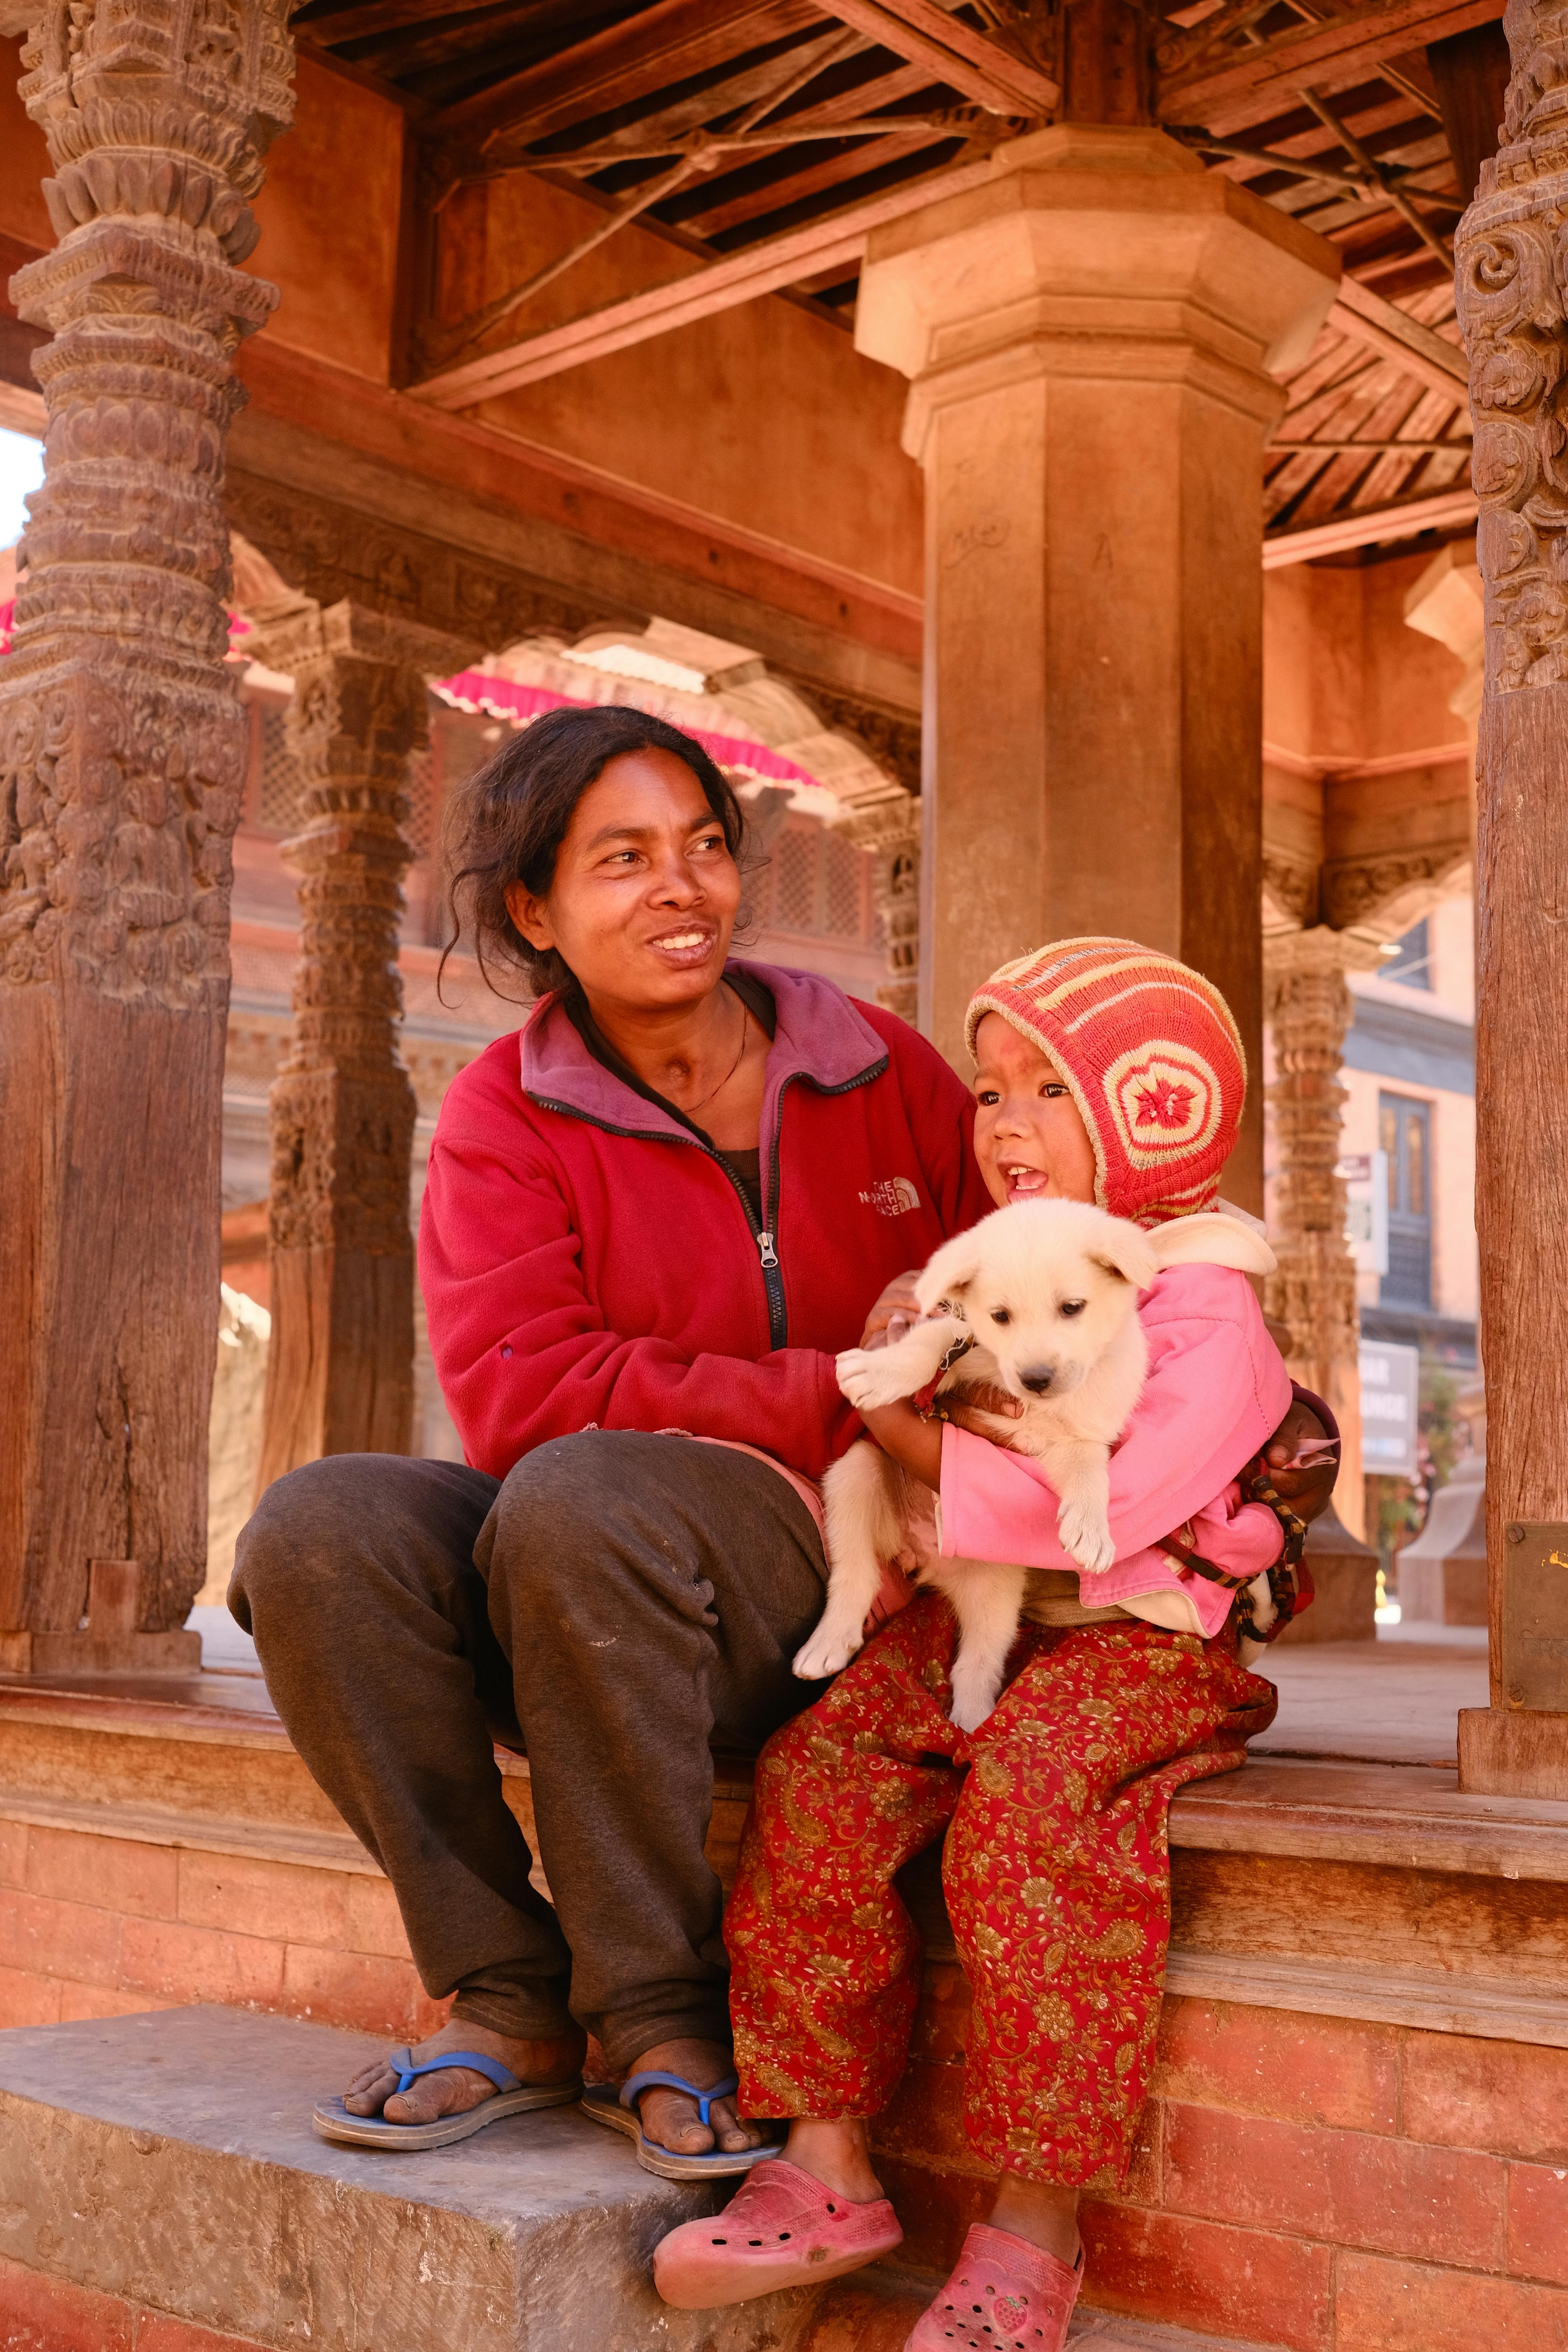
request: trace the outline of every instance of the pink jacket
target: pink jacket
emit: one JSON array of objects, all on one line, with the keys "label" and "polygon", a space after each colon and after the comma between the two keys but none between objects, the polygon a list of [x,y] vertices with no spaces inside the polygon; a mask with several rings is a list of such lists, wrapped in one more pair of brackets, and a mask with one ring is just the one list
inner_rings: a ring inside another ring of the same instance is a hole
[{"label": "pink jacket", "polygon": [[[1131,1606],[1138,1598],[1184,1594],[1206,1639],[1218,1632],[1228,1615],[1233,1594],[1159,1550],[1159,1540],[1192,1521],[1191,1549],[1231,1574],[1254,1576],[1279,1559],[1280,1524],[1264,1505],[1241,1502],[1237,1475],[1273,1433],[1291,1403],[1292,1387],[1247,1280],[1235,1270],[1194,1264],[1164,1271],[1141,1299],[1139,1313],[1150,1344],[1150,1373],[1131,1422],[1110,1458],[1110,1523],[1118,1555],[1111,1570],[1081,1584],[1082,1598],[1090,1604]],[[1056,1537],[1057,1499],[1038,1464],[950,1424],[944,1426],[939,1523],[942,1556],[1014,1562],[1047,1570],[1077,1568]],[[1177,1622],[1181,1609],[1159,1622]]]}]

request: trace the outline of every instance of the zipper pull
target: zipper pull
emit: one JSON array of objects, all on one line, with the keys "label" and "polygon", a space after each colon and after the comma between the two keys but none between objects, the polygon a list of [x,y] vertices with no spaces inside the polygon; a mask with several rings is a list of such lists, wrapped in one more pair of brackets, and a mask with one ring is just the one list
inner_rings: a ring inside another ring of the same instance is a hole
[{"label": "zipper pull", "polygon": [[761,1231],[756,1236],[758,1244],[762,1266],[765,1269],[775,1269],[779,1263],[773,1245],[773,1236],[769,1231]]}]

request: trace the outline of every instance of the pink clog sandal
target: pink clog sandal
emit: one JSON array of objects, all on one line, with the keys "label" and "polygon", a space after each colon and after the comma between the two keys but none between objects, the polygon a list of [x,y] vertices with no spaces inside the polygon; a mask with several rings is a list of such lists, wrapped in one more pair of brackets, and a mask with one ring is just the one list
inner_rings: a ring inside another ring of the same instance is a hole
[{"label": "pink clog sandal", "polygon": [[827,2282],[862,2266],[900,2245],[903,2233],[888,2200],[853,2204],[786,2159],[772,2158],[753,2169],[722,2212],[680,2225],[664,2238],[654,2252],[654,2280],[658,2294],[672,2308],[702,2310],[731,2305],[805,2284]]},{"label": "pink clog sandal", "polygon": [[969,2229],[956,2270],[908,2337],[904,2352],[1062,2352],[1083,2269],[1082,2251],[1074,2268],[1010,2233],[977,2222]]}]

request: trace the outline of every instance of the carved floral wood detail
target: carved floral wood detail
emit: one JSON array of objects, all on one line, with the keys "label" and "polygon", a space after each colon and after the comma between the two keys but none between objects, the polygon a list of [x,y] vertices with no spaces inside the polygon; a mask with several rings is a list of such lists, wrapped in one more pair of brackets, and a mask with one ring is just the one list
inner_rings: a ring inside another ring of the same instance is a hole
[{"label": "carved floral wood detail", "polygon": [[921,806],[920,798],[895,793],[860,807],[838,821],[836,829],[861,848],[873,852],[873,899],[882,927],[889,977],[877,990],[878,1003],[914,1025],[918,1018],[920,928]]},{"label": "carved floral wood detail", "polygon": [[1331,1400],[1339,1370],[1356,1364],[1358,1331],[1354,1266],[1345,1237],[1345,1186],[1335,1171],[1341,1156],[1342,1108],[1347,1094],[1339,1081],[1344,1038],[1354,1007],[1344,976],[1349,969],[1375,969],[1380,957],[1375,941],[1320,928],[1280,935],[1265,942],[1265,999],[1278,1073],[1268,1092],[1275,1126],[1276,1172],[1272,1242],[1279,1265],[1266,1285],[1266,1309],[1290,1328],[1289,1363],[1294,1377]]},{"label": "carved floral wood detail", "polygon": [[234,349],[269,315],[277,290],[237,268],[258,234],[247,201],[261,184],[261,152],[293,112],[286,0],[53,0],[27,37],[21,95],[46,136],[56,173],[43,187],[60,247],[16,274],[11,290],[22,319],[54,331],[33,362],[48,409],[46,485],[35,498],[11,656],[0,681],[0,968],[13,983],[72,974],[116,998],[215,1005],[226,981],[229,852],[243,772],[246,722],[221,664],[228,563],[222,497],[225,433],[242,395],[230,373]]},{"label": "carved floral wood detail", "polygon": [[1479,192],[1456,235],[1456,303],[1469,358],[1475,434],[1472,476],[1480,508],[1477,551],[1486,589],[1488,688],[1500,692],[1568,680],[1568,0],[1509,0],[1504,20],[1514,58],[1500,151],[1481,167]]}]

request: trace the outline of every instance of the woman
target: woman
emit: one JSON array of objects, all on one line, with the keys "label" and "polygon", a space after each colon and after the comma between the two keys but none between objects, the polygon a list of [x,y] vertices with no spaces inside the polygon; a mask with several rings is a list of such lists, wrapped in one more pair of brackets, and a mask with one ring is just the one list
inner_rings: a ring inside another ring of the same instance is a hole
[{"label": "woman", "polygon": [[[836,1353],[884,1329],[902,1274],[989,1206],[973,1159],[968,1091],[916,1032],[816,977],[730,960],[742,895],[741,812],[721,774],[696,742],[642,713],[611,709],[550,714],[513,739],[457,798],[447,847],[480,952],[543,993],[523,1030],[489,1048],[448,1088],[432,1149],[419,1264],[436,1367],[466,1450],[466,1465],[343,1455],[309,1465],[269,1488],[239,1543],[230,1606],[254,1635],[276,1706],[307,1765],[394,1884],[420,1977],[433,1996],[456,1993],[449,2024],[413,2052],[369,2066],[317,2121],[335,2134],[407,2147],[479,2128],[495,2115],[574,2096],[588,2028],[616,2074],[679,2079],[635,2090],[644,2159],[661,2170],[744,2169],[763,2143],[715,2087],[732,2084],[719,1885],[702,1853],[713,1790],[710,1743],[753,1748],[816,1694],[789,1665],[823,1602],[826,1567],[810,1485],[859,1428],[833,1379]],[[491,1736],[526,1748],[552,1909],[529,1885],[531,1856],[501,1794]]]}]

